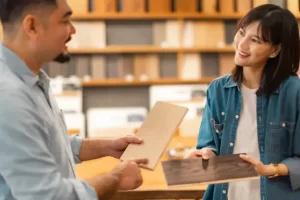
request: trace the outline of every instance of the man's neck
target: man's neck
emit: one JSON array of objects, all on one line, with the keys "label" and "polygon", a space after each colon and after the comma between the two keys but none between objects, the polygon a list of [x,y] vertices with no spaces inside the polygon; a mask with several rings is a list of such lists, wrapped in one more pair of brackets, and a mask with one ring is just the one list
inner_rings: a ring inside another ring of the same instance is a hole
[{"label": "man's neck", "polygon": [[22,47],[26,47],[26,45],[22,44],[12,41],[7,40],[3,40],[3,45],[5,46],[17,55],[35,75],[37,75],[42,67],[42,63],[39,63],[37,59],[36,61],[35,58],[37,58],[37,55],[34,55],[29,52],[31,51],[29,51],[24,48],[19,48]]}]

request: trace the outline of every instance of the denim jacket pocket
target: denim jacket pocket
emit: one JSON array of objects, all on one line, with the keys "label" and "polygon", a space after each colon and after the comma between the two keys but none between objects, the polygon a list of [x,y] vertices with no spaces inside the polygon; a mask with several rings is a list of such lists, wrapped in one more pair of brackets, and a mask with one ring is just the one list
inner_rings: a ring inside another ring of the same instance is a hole
[{"label": "denim jacket pocket", "polygon": [[221,135],[223,131],[224,125],[223,123],[219,124],[220,123],[215,123],[217,122],[213,119],[210,120],[213,128],[218,135]]},{"label": "denim jacket pocket", "polygon": [[293,131],[294,133],[296,123],[294,122],[282,121],[280,122],[270,122],[269,125],[269,132],[268,130],[270,145],[271,154],[276,155],[286,156],[291,154],[292,149]]}]

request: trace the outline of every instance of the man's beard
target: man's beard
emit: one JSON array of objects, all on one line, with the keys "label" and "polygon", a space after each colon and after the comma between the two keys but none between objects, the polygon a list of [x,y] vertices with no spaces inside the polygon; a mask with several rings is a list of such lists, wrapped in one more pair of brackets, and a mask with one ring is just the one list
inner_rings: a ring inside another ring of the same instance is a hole
[{"label": "man's beard", "polygon": [[[61,63],[65,63],[69,62],[71,58],[69,54],[66,52],[64,53],[59,54],[56,58],[55,57],[53,61],[56,62]],[[66,42],[67,44],[71,39],[71,37],[69,37]]]},{"label": "man's beard", "polygon": [[66,63],[70,61],[70,59],[71,59],[69,54],[67,53],[63,53],[59,54],[56,58],[55,57],[53,61],[55,62],[62,63]]}]

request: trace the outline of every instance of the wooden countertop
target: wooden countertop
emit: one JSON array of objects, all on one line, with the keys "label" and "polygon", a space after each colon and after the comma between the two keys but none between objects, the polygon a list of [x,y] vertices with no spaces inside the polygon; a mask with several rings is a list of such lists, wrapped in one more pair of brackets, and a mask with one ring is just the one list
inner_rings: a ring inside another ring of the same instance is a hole
[{"label": "wooden countertop", "polygon": [[[148,170],[142,169],[142,174],[144,181],[142,185],[136,191],[176,191],[189,190],[202,191],[206,189],[208,185],[196,185],[184,187],[180,187],[168,188],[165,181],[163,171],[160,162],[159,163],[154,171],[150,171]],[[95,176],[101,174],[108,172],[121,161],[110,157],[104,157],[106,158],[95,159],[97,160],[87,161],[76,165],[76,169],[78,178],[83,179],[87,179]],[[167,149],[170,148],[175,147],[179,145],[183,145],[187,147],[194,147],[196,143],[196,137],[185,137],[175,136],[170,143]],[[160,160],[165,160],[169,159],[165,152]]]}]

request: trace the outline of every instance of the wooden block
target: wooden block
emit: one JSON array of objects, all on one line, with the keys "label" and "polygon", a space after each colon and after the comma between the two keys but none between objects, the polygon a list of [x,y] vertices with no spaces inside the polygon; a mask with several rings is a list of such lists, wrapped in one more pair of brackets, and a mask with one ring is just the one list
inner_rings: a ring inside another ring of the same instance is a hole
[{"label": "wooden block", "polygon": [[120,159],[123,160],[130,160],[140,158],[148,158],[149,162],[145,165],[141,165],[141,167],[149,170],[153,170],[156,168],[157,164],[167,147],[175,133],[189,109],[185,107],[180,106],[173,104],[162,102],[156,102],[156,103],[149,113],[142,125],[137,132],[136,135],[144,140],[144,143],[141,145],[129,145],[123,154]]},{"label": "wooden block", "polygon": [[226,155],[218,156],[214,157],[209,160],[195,159],[171,160],[166,161],[162,161],[162,166],[163,170],[166,180],[168,186],[180,186],[198,184],[211,184],[226,183],[239,180],[247,180],[258,179],[259,177],[252,164],[244,161],[240,158],[238,154],[232,155]]},{"label": "wooden block", "polygon": [[233,69],[235,66],[234,62],[234,58],[235,54],[233,53],[221,53],[219,56],[219,76],[224,76],[222,75],[230,74]]},{"label": "wooden block", "polygon": [[208,14],[212,14],[217,12],[217,0],[202,0],[202,12]]},{"label": "wooden block", "polygon": [[263,4],[267,4],[268,2],[268,0],[253,0],[253,7],[256,7]]},{"label": "wooden block", "polygon": [[170,13],[171,9],[171,1],[169,0],[149,0],[148,2],[149,12],[152,13]]},{"label": "wooden block", "polygon": [[68,0],[69,5],[72,10],[74,14],[84,14],[88,13],[88,0]]},{"label": "wooden block", "polygon": [[202,20],[200,21],[195,21],[194,24],[194,36],[195,46],[198,47],[217,47],[222,46],[225,42],[225,35],[224,31],[225,31],[224,23],[221,21],[216,21]]},{"label": "wooden block", "polygon": [[145,78],[148,79],[146,69],[146,55],[144,54],[138,54],[134,55],[133,67],[134,69],[134,76],[137,81],[142,80]]},{"label": "wooden block", "polygon": [[122,0],[122,12],[127,13],[144,13],[145,11],[145,1],[143,0]]},{"label": "wooden block", "polygon": [[235,12],[234,9],[234,0],[219,0],[220,4],[220,12],[224,14],[229,14],[229,15],[234,13]]},{"label": "wooden block", "polygon": [[295,15],[299,15],[299,1],[291,0],[287,0],[287,6],[288,10],[289,10]]},{"label": "wooden block", "polygon": [[97,13],[115,13],[117,8],[117,5],[116,0],[93,0],[94,2],[94,12]]},{"label": "wooden block", "polygon": [[243,14],[245,14],[251,10],[251,0],[237,0],[237,12]]},{"label": "wooden block", "polygon": [[0,41],[3,41],[3,28],[0,20]]},{"label": "wooden block", "polygon": [[146,60],[147,58],[146,65],[146,72],[148,76],[149,79],[151,80],[155,80],[159,79],[159,56],[156,54],[148,54]]},{"label": "wooden block", "polygon": [[176,0],[175,2],[175,6],[176,12],[181,12],[188,13],[192,12],[193,13],[197,12],[197,0]]}]

